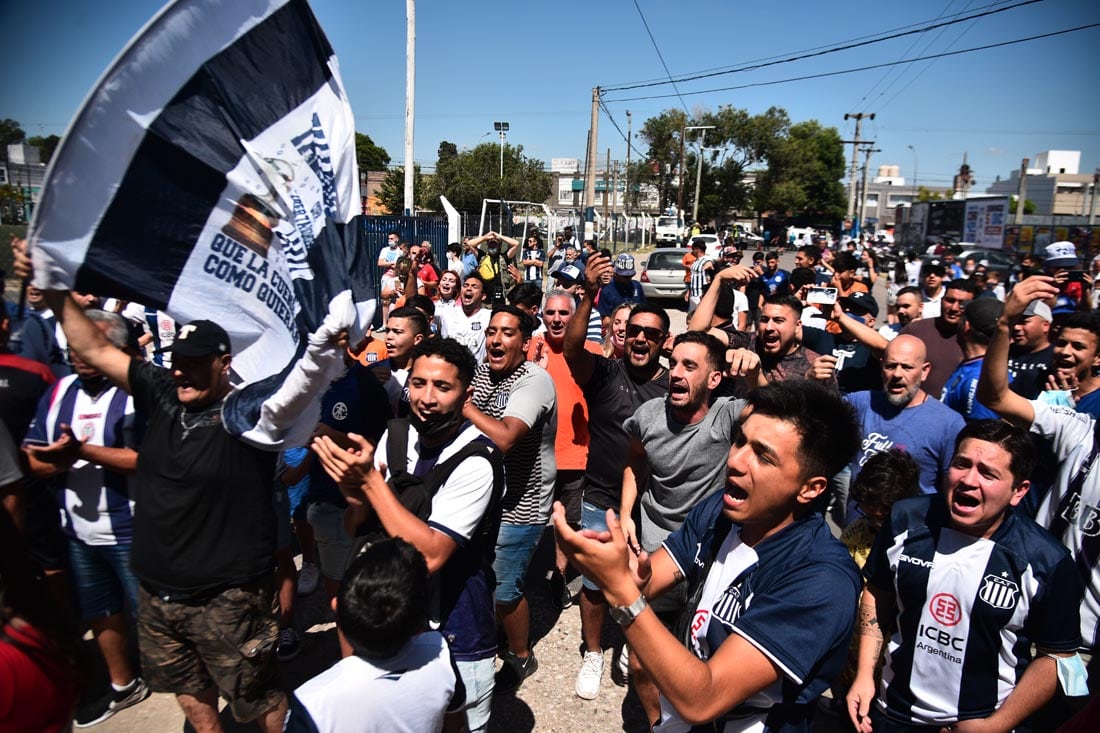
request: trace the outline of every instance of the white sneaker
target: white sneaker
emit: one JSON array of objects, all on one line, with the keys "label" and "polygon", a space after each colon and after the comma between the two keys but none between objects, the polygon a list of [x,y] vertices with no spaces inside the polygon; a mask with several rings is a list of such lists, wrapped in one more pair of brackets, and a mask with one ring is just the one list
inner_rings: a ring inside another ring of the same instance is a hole
[{"label": "white sneaker", "polygon": [[602,680],[604,664],[604,657],[602,651],[584,652],[583,661],[575,683],[575,692],[578,697],[588,700],[594,699],[598,696]]},{"label": "white sneaker", "polygon": [[318,567],[312,563],[303,563],[298,579],[297,596],[307,596],[315,592],[318,586],[320,577]]}]

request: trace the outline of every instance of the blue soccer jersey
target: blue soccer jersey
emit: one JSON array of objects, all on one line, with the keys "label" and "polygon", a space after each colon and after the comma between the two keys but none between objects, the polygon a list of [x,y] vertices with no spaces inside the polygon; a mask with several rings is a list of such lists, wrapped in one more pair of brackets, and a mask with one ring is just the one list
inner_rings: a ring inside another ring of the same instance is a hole
[{"label": "blue soccer jersey", "polygon": [[[845,664],[861,585],[857,569],[844,547],[831,534],[821,515],[814,514],[789,526],[751,547],[741,543],[739,530],[722,517],[723,493],[718,491],[695,507],[682,525],[663,545],[691,586],[704,583],[692,623],[691,651],[707,660],[732,633],[741,636],[774,663],[782,672],[778,682],[754,695],[727,715],[739,717],[756,713],[767,731],[810,731],[814,702]],[[663,706],[673,718],[675,714],[663,700]],[[715,557],[703,576],[710,555]],[[666,716],[661,725],[673,723]],[[720,543],[715,554],[712,550],[715,542]]]},{"label": "blue soccer jersey", "polygon": [[1052,651],[1074,651],[1078,645],[1080,586],[1069,552],[1038,524],[1010,508],[990,539],[977,538],[949,528],[949,511],[941,495],[929,495],[897,502],[877,538],[863,573],[879,592],[895,593],[896,613],[878,703],[892,720],[920,725],[948,725],[961,720],[988,717],[1006,701],[1032,657],[1031,644]]}]

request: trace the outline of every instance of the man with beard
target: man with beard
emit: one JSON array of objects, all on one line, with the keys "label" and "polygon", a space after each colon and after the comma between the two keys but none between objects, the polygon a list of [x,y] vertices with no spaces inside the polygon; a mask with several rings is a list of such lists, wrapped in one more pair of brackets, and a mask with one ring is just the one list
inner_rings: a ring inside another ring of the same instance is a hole
[{"label": "man with beard", "polygon": [[759,324],[753,347],[760,359],[762,372],[768,382],[796,379],[813,379],[822,381],[836,388],[835,369],[836,358],[819,354],[804,347],[801,342],[803,326],[800,321],[803,304],[791,295],[775,295],[767,297],[761,310]]},{"label": "man with beard", "polygon": [[916,460],[920,469],[920,483],[923,493],[934,493],[949,464],[955,435],[966,423],[959,414],[928,395],[922,386],[930,370],[923,342],[912,336],[902,334],[891,341],[885,351],[882,364],[883,389],[856,392],[846,395],[846,400],[855,408],[861,429],[861,447],[851,465],[853,479],[871,455],[896,447],[905,450]]},{"label": "man with beard", "polygon": [[[816,699],[844,665],[861,584],[855,564],[814,509],[832,476],[849,461],[856,448],[858,433],[853,413],[835,393],[813,382],[797,381],[769,385],[753,392],[736,440],[727,452],[725,487],[702,501],[652,556],[631,550],[612,511],[607,513],[608,531],[599,535],[575,532],[566,525],[560,506],[555,507],[554,524],[569,557],[602,587],[634,655],[660,689],[661,719],[655,730],[810,731]],[[647,602],[685,580],[692,615],[685,643],[664,628]]]},{"label": "man with beard", "polygon": [[[554,447],[557,470],[554,488],[554,500],[563,502],[570,525],[578,529],[581,524],[581,499],[583,474],[588,458],[589,434],[588,430],[589,410],[583,393],[572,377],[563,350],[567,326],[575,314],[576,302],[572,294],[560,289],[550,291],[543,308],[544,334],[532,336],[526,357],[545,369],[551,376],[555,390],[559,416]],[[555,569],[551,579],[551,598],[562,610],[572,604],[572,598],[566,586],[567,563],[564,555],[555,542]],[[585,339],[582,347],[593,354],[601,354],[600,344]]]},{"label": "man with beard", "polygon": [[[667,394],[667,373],[659,362],[660,350],[668,335],[670,319],[663,309],[648,305],[636,305],[628,322],[623,357],[614,360],[594,354],[584,348],[586,327],[601,280],[613,270],[610,257],[596,254],[588,259],[583,280],[584,295],[566,329],[564,352],[573,378],[582,390],[590,409],[589,431],[590,435],[589,453],[583,482],[582,528],[598,532],[606,530],[606,510],[618,510],[621,503],[622,469],[627,457],[629,440],[623,424],[643,402]],[[581,596],[581,626],[585,649],[583,663],[575,685],[576,694],[583,699],[593,699],[598,695],[604,666],[601,632],[607,609],[606,602],[594,583],[586,577]]]},{"label": "man with beard", "polygon": [[[725,346],[714,336],[694,330],[677,336],[669,362],[669,395],[645,402],[624,424],[631,439],[629,464],[624,474],[620,515],[624,534],[629,545],[653,554],[699,502],[721,486],[725,460],[736,433],[736,427],[746,402],[726,397],[711,398],[726,370]],[[650,721],[660,714],[657,690],[643,670],[635,664],[631,668],[632,680]],[[687,597],[674,591],[654,602],[653,608],[671,630]],[[741,373],[759,372],[759,358],[753,353],[742,349],[737,355]],[[638,527],[632,518],[636,501],[640,506]]]},{"label": "man with beard", "polygon": [[[327,436],[320,436],[311,444],[325,469],[345,494],[356,525],[373,515],[388,536],[401,536],[423,554],[430,574],[437,579],[429,605],[440,630],[448,640],[466,690],[466,720],[469,731],[484,731],[488,726],[493,688],[496,642],[491,563],[499,524],[500,456],[492,442],[462,415],[463,407],[472,396],[472,382],[476,366],[468,349],[453,339],[443,338],[423,340],[412,352],[409,388],[411,410],[408,420],[394,420],[376,447],[360,435],[349,436],[354,447],[347,451]],[[431,499],[427,520],[407,509],[392,486],[430,479],[436,467],[449,469]],[[392,451],[394,446],[404,444],[404,461]]]},{"label": "man with beard", "polygon": [[463,416],[490,438],[504,455],[506,485],[494,564],[496,613],[509,643],[497,681],[499,691],[512,691],[539,668],[530,644],[530,612],[523,581],[548,519],[556,474],[554,454],[557,418],[554,382],[543,368],[527,360],[525,351],[531,338],[532,324],[530,317],[514,305],[500,305],[494,308],[487,332],[487,362],[478,366],[473,380],[473,397],[463,408]]},{"label": "man with beard", "polygon": [[464,279],[458,308],[448,308],[440,314],[440,335],[445,338],[453,338],[466,346],[474,357],[476,364],[485,360],[485,330],[488,325],[491,313],[484,306],[486,284],[478,273],[472,273]]},{"label": "man with beard", "polygon": [[929,303],[924,304],[924,317],[907,325],[900,333],[916,336],[924,343],[931,368],[923,387],[931,395],[940,395],[949,376],[963,360],[963,352],[957,337],[966,304],[976,297],[976,287],[971,280],[957,279],[945,285],[937,316],[929,317]]}]

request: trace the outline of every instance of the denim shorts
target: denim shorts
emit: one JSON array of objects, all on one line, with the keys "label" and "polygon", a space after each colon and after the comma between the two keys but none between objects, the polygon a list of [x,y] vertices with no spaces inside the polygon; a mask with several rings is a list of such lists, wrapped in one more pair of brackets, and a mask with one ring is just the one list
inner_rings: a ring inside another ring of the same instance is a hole
[{"label": "denim shorts", "polygon": [[545,529],[545,525],[525,525],[501,523],[497,539],[496,552],[493,568],[497,582],[494,597],[497,604],[510,604],[519,601],[523,596],[525,575],[535,550]]},{"label": "denim shorts", "polygon": [[347,534],[344,525],[344,508],[324,502],[314,502],[309,505],[307,513],[309,523],[314,530],[319,568],[322,575],[327,579],[338,581],[342,579],[350,559],[353,546],[353,538]]},{"label": "denim shorts", "polygon": [[[597,507],[586,501],[582,501],[581,514],[581,525],[582,529],[587,529],[594,530],[598,532],[606,531],[608,527],[606,519],[606,509]],[[583,577],[583,587],[593,590],[600,590],[598,586],[586,577]],[[619,517],[619,512],[615,511],[615,516]]]},{"label": "denim shorts", "polygon": [[69,537],[68,542],[69,561],[82,620],[86,621],[119,613],[123,610],[124,598],[130,619],[136,618],[139,583],[130,568],[130,544],[102,545],[88,545],[78,539]]}]

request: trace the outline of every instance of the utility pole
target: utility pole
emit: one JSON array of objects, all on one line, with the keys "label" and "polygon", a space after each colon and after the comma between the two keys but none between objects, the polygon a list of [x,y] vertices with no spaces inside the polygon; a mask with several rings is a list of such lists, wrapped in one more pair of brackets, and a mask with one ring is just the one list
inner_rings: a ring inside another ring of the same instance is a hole
[{"label": "utility pole", "polygon": [[[631,132],[632,119],[631,112],[626,109],[627,123],[628,128],[627,137],[627,143],[626,166],[624,173],[624,188],[623,211],[625,217],[629,210],[630,189],[629,186],[629,173],[631,158],[631,148],[632,130]],[[625,237],[627,246],[629,246],[629,234],[630,228],[628,225]]]},{"label": "utility pole", "polygon": [[603,215],[604,213],[605,227],[606,227],[609,215],[609,193],[608,189],[610,170],[610,147],[607,151],[604,179]]},{"label": "utility pole", "polygon": [[586,165],[584,199],[584,209],[594,206],[595,200],[595,182],[597,162],[598,118],[598,111],[600,96],[600,86],[592,88],[590,127],[588,146],[586,153]]},{"label": "utility pole", "polygon": [[867,183],[870,154],[882,151],[879,149],[873,149],[872,145],[869,144],[864,147],[863,151],[865,155],[862,173],[861,190],[858,219],[857,220],[858,232],[862,232],[863,228],[867,194]]},{"label": "utility pole", "polygon": [[701,177],[702,159],[705,142],[705,132],[710,129],[715,129],[715,126],[689,126],[684,129],[688,131],[698,130],[702,131],[699,143],[700,147],[698,156],[697,175],[694,197],[692,223],[694,224],[698,219],[699,188],[701,184]]},{"label": "utility pole", "polygon": [[414,188],[414,123],[415,101],[415,0],[406,0],[407,24],[406,51],[406,89],[404,171],[404,210],[406,215],[415,215]]},{"label": "utility pole", "polygon": [[681,129],[680,144],[680,152],[678,164],[678,184],[677,207],[677,216],[680,217],[683,210],[683,168],[685,148],[686,120],[685,116]]},{"label": "utility pole", "polygon": [[858,158],[859,148],[861,144],[860,135],[862,119],[867,118],[871,120],[875,119],[875,114],[856,113],[858,114],[844,114],[844,120],[855,119],[855,131],[854,140],[850,141],[841,141],[845,144],[853,144],[853,151],[849,177],[848,205],[847,210],[847,218],[851,220],[854,215],[856,199],[855,194],[856,178],[858,166]]},{"label": "utility pole", "polygon": [[1094,173],[1088,222],[1089,226],[1095,226],[1097,199],[1097,187],[1100,186],[1100,168]]},{"label": "utility pole", "polygon": [[1014,224],[1019,225],[1023,225],[1023,220],[1025,204],[1027,169],[1030,161],[1027,157],[1022,160],[1019,176],[1017,198],[1017,205]]}]

